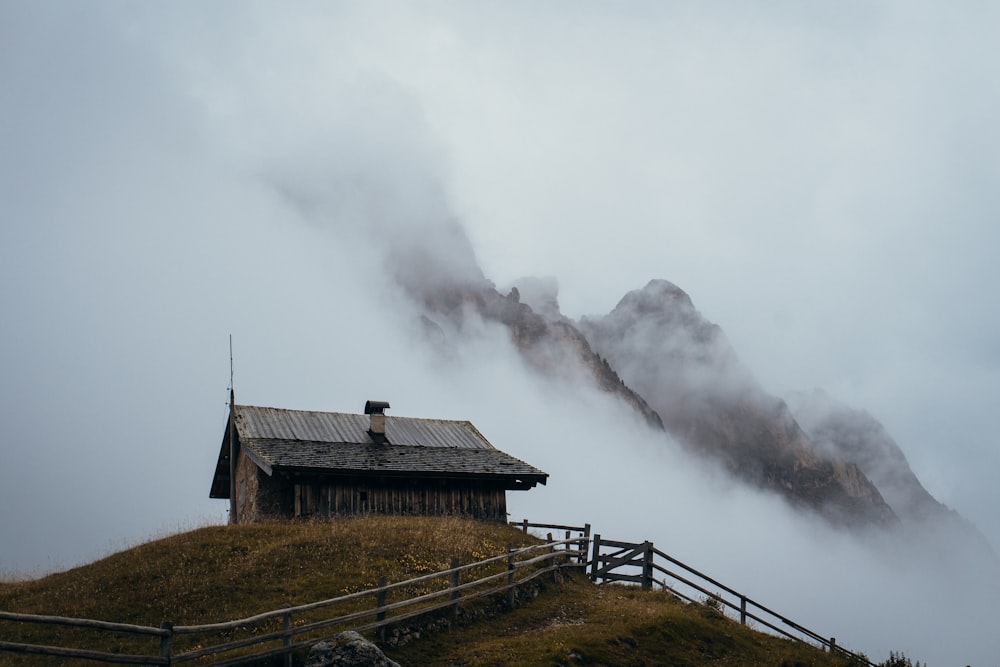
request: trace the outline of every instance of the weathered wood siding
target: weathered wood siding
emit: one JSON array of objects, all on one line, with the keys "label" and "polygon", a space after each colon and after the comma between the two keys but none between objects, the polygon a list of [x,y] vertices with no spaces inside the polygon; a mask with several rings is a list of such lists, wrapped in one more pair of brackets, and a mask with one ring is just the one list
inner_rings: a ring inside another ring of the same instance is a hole
[{"label": "weathered wood siding", "polygon": [[392,478],[302,477],[291,480],[278,473],[269,477],[248,456],[238,456],[236,471],[236,523],[247,523],[299,518],[320,519],[372,514],[383,515],[462,515],[479,519],[507,521],[506,492],[502,484],[457,480],[429,480]]},{"label": "weathered wood siding", "polygon": [[470,482],[433,480],[425,482],[414,480],[390,480],[386,481],[346,480],[340,481],[300,480],[293,488],[294,503],[293,516],[323,518],[371,514],[388,515],[464,515],[479,519],[507,521],[506,490],[502,486]]}]

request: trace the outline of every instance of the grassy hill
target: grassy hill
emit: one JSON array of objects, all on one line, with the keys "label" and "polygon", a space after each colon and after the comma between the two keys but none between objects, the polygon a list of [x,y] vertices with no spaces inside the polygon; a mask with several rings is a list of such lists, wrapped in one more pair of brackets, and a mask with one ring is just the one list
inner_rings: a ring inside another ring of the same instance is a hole
[{"label": "grassy hill", "polygon": [[[297,605],[375,587],[381,575],[393,582],[448,568],[452,556],[464,563],[505,553],[508,542],[520,547],[538,540],[505,525],[452,518],[370,517],[323,523],[208,527],[143,544],[88,565],[35,580],[0,583],[0,610],[86,618],[153,626],[167,619],[177,625],[203,624],[242,618],[290,604]],[[421,639],[385,652],[406,667],[418,665],[610,665],[837,666],[849,663],[808,646],[754,631],[703,605],[681,603],[665,592],[643,592],[632,587],[594,585],[580,574],[571,574],[560,585],[546,580],[535,598],[508,612],[491,600],[466,603],[482,612],[479,620],[454,620],[446,631],[423,632]],[[11,641],[72,645],[131,653],[155,653],[155,640],[0,621],[0,638]],[[64,660],[0,652],[0,665],[63,665]]]}]

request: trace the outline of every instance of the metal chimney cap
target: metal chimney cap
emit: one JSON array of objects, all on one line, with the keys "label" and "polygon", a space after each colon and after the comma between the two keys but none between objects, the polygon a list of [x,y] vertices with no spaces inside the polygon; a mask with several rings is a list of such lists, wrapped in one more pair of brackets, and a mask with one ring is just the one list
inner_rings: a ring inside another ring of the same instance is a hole
[{"label": "metal chimney cap", "polygon": [[381,401],[367,400],[364,409],[364,414],[370,415],[373,414],[384,414],[384,410],[389,409],[391,405],[385,401]]}]

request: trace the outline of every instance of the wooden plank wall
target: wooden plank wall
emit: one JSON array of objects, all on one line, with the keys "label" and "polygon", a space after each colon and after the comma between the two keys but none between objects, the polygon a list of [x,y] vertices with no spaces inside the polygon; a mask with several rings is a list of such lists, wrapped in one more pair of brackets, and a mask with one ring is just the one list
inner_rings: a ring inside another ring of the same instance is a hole
[{"label": "wooden plank wall", "polygon": [[505,489],[500,486],[453,482],[443,485],[438,481],[426,483],[381,484],[373,483],[337,483],[303,481],[294,485],[294,517],[324,518],[370,514],[385,515],[441,515],[458,514],[480,519],[507,521]]}]

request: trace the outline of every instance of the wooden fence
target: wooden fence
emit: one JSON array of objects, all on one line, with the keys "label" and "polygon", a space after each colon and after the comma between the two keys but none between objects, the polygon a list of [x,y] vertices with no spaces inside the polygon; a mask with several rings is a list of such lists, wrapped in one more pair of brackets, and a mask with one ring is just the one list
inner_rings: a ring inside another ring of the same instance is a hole
[{"label": "wooden fence", "polygon": [[[546,543],[515,549],[509,546],[506,554],[460,566],[455,558],[450,569],[391,584],[383,578],[376,588],[318,602],[275,610],[230,622],[193,626],[177,626],[165,621],[158,628],[92,620],[0,612],[0,622],[50,624],[116,633],[145,635],[160,643],[156,654],[127,655],[83,649],[0,641],[0,652],[55,656],[121,664],[172,665],[192,661],[222,667],[284,655],[284,664],[290,666],[293,652],[328,638],[343,630],[379,630],[416,617],[456,607],[462,602],[505,592],[507,606],[514,607],[516,588],[548,573],[556,575],[562,567],[588,568],[593,581],[635,583],[648,590],[656,585],[686,601],[734,611],[743,625],[752,621],[783,636],[840,652],[872,667],[876,666],[864,657],[838,646],[835,638],[827,638],[779,614],[663,552],[647,541],[636,543],[608,540],[592,534],[590,524],[575,526],[524,521],[510,523],[524,531],[535,529],[563,531],[564,539],[555,540],[549,531]],[[390,593],[430,586],[437,581],[440,588],[389,603]],[[201,637],[196,647],[175,652],[174,640],[178,638]],[[252,636],[206,645],[214,639],[240,630]],[[372,598],[375,605],[339,614],[334,612]],[[220,655],[253,647],[257,650],[226,658]],[[478,577],[462,583],[462,577]],[[314,617],[319,611],[330,616]],[[268,628],[280,623],[280,630]]]},{"label": "wooden fence", "polygon": [[[781,615],[665,553],[655,548],[652,542],[631,543],[604,539],[598,533],[594,536],[589,564],[591,579],[595,581],[639,584],[644,589],[652,589],[655,583],[672,594],[686,601],[712,606],[724,613],[728,609],[737,614],[742,625],[752,621],[785,637],[814,644],[831,652],[837,651],[864,664],[876,667],[864,655],[854,653],[837,645],[836,638],[827,638]],[[658,579],[657,574],[666,577]]]},{"label": "wooden fence", "polygon": [[[531,523],[527,518],[520,521],[511,521],[509,525],[522,529],[523,533],[528,533],[529,529],[557,530],[564,532],[564,542],[571,543],[576,542],[578,555],[577,561],[580,565],[587,566],[589,559],[591,525],[588,523],[583,526],[573,526],[557,524]],[[552,541],[552,533],[550,532],[547,539]],[[575,532],[577,535],[576,540],[572,539]]]},{"label": "wooden fence", "polygon": [[[391,584],[383,578],[376,588],[313,603],[279,609],[228,622],[191,626],[181,626],[166,622],[154,627],[71,618],[0,612],[0,622],[45,624],[148,637],[159,645],[157,653],[128,655],[78,648],[0,641],[0,652],[53,656],[110,663],[148,665],[174,665],[192,661],[223,667],[284,655],[284,664],[291,666],[293,653],[348,629],[361,632],[374,629],[384,632],[385,628],[413,618],[452,608],[457,610],[460,603],[483,597],[505,593],[507,606],[514,607],[517,588],[547,573],[556,578],[562,567],[585,567],[588,541],[580,538],[553,540],[550,532],[547,543],[514,549],[509,545],[506,554],[462,565],[455,558],[450,569]],[[436,581],[439,589],[389,603],[389,596],[394,592],[432,587]],[[375,606],[339,614],[357,603],[373,597]],[[195,638],[187,643],[195,648],[175,651],[175,639]],[[251,635],[239,639],[210,642],[237,633]],[[232,652],[252,648],[256,649],[236,656]],[[322,618],[315,619],[316,610],[325,610]],[[462,583],[463,576],[477,578]],[[280,629],[269,629],[280,623]]]}]

